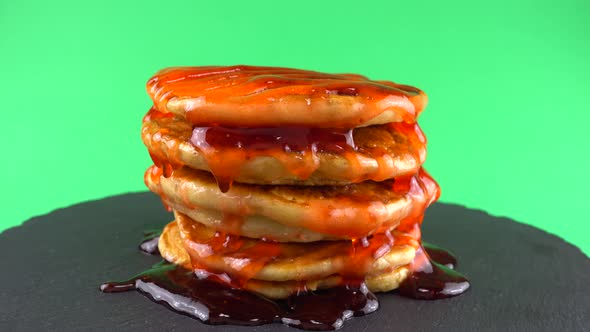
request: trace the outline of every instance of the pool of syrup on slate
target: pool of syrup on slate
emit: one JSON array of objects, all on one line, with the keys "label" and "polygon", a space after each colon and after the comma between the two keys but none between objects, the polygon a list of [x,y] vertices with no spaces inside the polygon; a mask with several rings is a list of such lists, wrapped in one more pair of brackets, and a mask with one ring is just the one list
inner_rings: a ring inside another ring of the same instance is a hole
[{"label": "pool of syrup on slate", "polygon": [[162,231],[160,230],[144,230],[144,236],[139,246],[139,250],[145,253],[152,255],[160,255],[158,245],[159,237]]},{"label": "pool of syrup on slate", "polygon": [[[364,282],[351,280],[342,286],[324,290],[295,294],[285,300],[272,300],[247,291],[230,287],[213,274],[205,278],[198,278],[193,272],[163,261],[127,281],[103,283],[100,287],[101,292],[110,293],[137,290],[151,299],[167,306],[173,310],[209,324],[260,325],[272,323],[279,323],[306,330],[333,330],[341,328],[345,321],[354,316],[362,316],[376,311],[379,306],[377,297],[368,290]],[[418,271],[413,271],[398,289],[398,293],[403,296],[417,299],[430,300],[452,297],[463,293],[470,287],[469,283],[464,276],[452,269],[457,266],[457,260],[449,251],[433,245],[424,243],[416,255],[423,255],[427,263],[422,265]],[[149,254],[159,255],[157,244],[159,232],[146,232],[139,249]]]}]

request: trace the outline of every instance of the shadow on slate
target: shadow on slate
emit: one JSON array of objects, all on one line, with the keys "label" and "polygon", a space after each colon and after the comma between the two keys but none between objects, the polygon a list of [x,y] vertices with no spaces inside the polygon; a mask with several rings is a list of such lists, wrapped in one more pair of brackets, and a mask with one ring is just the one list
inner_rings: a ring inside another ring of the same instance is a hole
[{"label": "shadow on slate", "polygon": [[[137,248],[144,230],[161,227],[173,218],[163,208],[158,198],[150,193],[134,193],[80,204],[29,220],[21,226],[6,230],[0,234],[0,250],[4,264],[0,276],[0,331],[40,330],[73,331],[87,330],[263,331],[297,331],[291,328],[277,324],[256,327],[210,326],[185,316],[177,314],[135,292],[104,294],[97,289],[100,283],[111,280],[124,280],[158,262],[160,258],[140,253]],[[393,293],[379,295],[381,307],[375,314],[352,319],[345,324],[343,331],[478,331],[501,330],[524,331],[581,331],[590,327],[590,261],[579,249],[544,231],[504,218],[496,218],[485,213],[455,205],[437,203],[428,209],[423,227],[424,240],[454,251],[459,260],[458,269],[469,277],[473,287],[465,294],[448,300],[422,301],[404,298]]]}]

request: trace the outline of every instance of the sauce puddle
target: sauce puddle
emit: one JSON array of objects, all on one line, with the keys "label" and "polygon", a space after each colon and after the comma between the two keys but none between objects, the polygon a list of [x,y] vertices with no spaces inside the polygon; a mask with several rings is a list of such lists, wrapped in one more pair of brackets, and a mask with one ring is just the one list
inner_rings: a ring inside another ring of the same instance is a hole
[{"label": "sauce puddle", "polygon": [[376,311],[379,305],[376,296],[369,291],[364,283],[357,283],[316,292],[307,292],[292,296],[284,300],[272,300],[244,290],[233,288],[214,277],[198,278],[193,272],[166,262],[162,262],[155,265],[150,269],[126,281],[104,283],[100,288],[102,292],[110,293],[137,290],[154,301],[166,305],[173,310],[210,324],[260,325],[278,322],[291,326],[308,330],[332,330],[340,328],[346,320],[354,316],[360,316]]},{"label": "sauce puddle", "polygon": [[159,238],[161,234],[161,230],[145,230],[144,233],[144,237],[142,241],[139,246],[139,250],[147,254],[152,255],[161,255],[158,248],[158,244]]},{"label": "sauce puddle", "polygon": [[421,247],[417,250],[413,265],[411,274],[400,284],[398,291],[400,295],[407,297],[424,300],[432,300],[448,298],[462,294],[469,289],[470,284],[466,277],[453,269],[457,264],[456,258],[448,251],[439,247],[424,242]]},{"label": "sauce puddle", "polygon": [[[305,330],[335,330],[341,328],[345,321],[355,316],[362,316],[376,311],[380,306],[376,296],[370,292],[364,282],[350,281],[341,286],[324,290],[300,292],[282,300],[273,300],[229,285],[211,273],[201,279],[193,272],[176,265],[162,261],[148,270],[122,282],[108,282],[101,285],[100,290],[106,293],[112,293],[136,290],[156,302],[164,305],[175,311],[212,325],[227,324],[252,326],[274,323],[279,323]],[[417,261],[426,260],[399,286],[399,294],[406,297],[429,300],[453,297],[466,291],[470,287],[466,277],[451,269],[457,266],[457,260],[451,253],[439,247],[425,243],[416,253]],[[158,232],[147,232],[139,250],[152,254],[158,254],[157,247]]]}]

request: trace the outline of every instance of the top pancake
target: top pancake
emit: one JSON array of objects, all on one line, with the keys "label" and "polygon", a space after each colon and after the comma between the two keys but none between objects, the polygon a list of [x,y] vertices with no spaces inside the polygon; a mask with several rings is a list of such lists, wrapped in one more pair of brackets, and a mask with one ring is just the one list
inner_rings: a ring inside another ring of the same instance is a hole
[{"label": "top pancake", "polygon": [[387,81],[374,81],[357,74],[329,74],[312,71],[277,67],[233,66],[208,66],[204,67],[173,67],[161,70],[147,82],[147,89],[157,108],[163,112],[171,112],[182,116],[195,126],[265,127],[301,126],[323,128],[353,128],[393,122],[414,122],[427,103],[427,98],[423,91],[416,88]]}]

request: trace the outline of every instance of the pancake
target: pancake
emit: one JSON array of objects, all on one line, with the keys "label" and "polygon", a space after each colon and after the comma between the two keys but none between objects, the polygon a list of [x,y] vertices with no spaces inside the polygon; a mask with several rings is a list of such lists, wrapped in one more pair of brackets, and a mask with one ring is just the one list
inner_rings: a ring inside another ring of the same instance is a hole
[{"label": "pancake", "polygon": [[[296,292],[303,290],[313,290],[333,287],[341,284],[345,280],[343,276],[337,273],[344,263],[342,261],[348,253],[346,246],[351,246],[350,241],[339,244],[321,242],[312,246],[307,245],[281,244],[281,252],[287,252],[283,256],[259,270],[255,277],[240,281],[240,287],[250,290],[271,298],[284,298]],[[405,279],[409,273],[408,264],[414,259],[415,249],[410,244],[392,246],[389,252],[384,253],[380,258],[374,260],[363,278],[371,291],[389,291],[398,287],[399,283]],[[166,226],[159,240],[159,249],[164,259],[190,270],[194,269],[191,258],[185,248],[187,242],[185,238],[187,233],[182,231],[181,225],[186,228],[195,226],[201,231],[210,235],[212,231],[208,230],[181,214],[176,214],[177,220],[170,223]],[[221,275],[230,274],[232,269],[228,266],[202,266],[209,271],[197,270],[200,274],[215,273]],[[318,255],[313,251],[330,252],[336,248],[345,250],[341,255],[327,256]],[[226,252],[225,261],[233,262],[230,254]],[[218,263],[224,261],[216,256]],[[239,256],[239,252],[234,252],[233,256]],[[222,268],[227,268],[228,273]],[[263,279],[257,279],[260,275]],[[250,242],[255,240],[245,240]],[[213,254],[218,255],[218,251]]]},{"label": "pancake", "polygon": [[[293,186],[264,186],[235,183],[227,193],[220,192],[213,177],[209,173],[184,167],[176,170],[166,177],[158,167],[153,166],[146,171],[145,180],[148,187],[166,202],[171,202],[175,206],[182,205],[190,209],[200,209],[221,211],[224,215],[242,217],[237,223],[248,223],[251,217],[261,218],[290,227],[304,228],[328,236],[346,239],[361,238],[382,230],[387,230],[405,219],[420,216],[428,205],[438,197],[438,185],[423,169],[415,176],[390,181],[378,182],[369,181],[343,186],[317,186],[313,187]],[[235,217],[226,222],[236,223]],[[299,239],[289,239],[294,242]]]},{"label": "pancake", "polygon": [[184,246],[192,260],[193,264],[197,263],[204,269],[217,273],[226,273],[238,279],[253,279],[269,281],[310,280],[322,278],[335,274],[347,275],[351,277],[359,277],[411,263],[419,243],[407,234],[393,231],[381,233],[354,245],[349,241],[323,241],[308,243],[278,243],[220,233],[197,222],[180,213],[175,213],[176,224],[184,241]]},{"label": "pancake", "polygon": [[243,146],[242,141],[238,141],[239,146],[225,146],[217,147],[204,144],[199,149],[192,144],[193,126],[178,116],[168,116],[153,109],[145,116],[142,131],[142,138],[150,153],[155,158],[176,165],[185,165],[194,169],[210,171],[218,178],[245,183],[260,184],[315,185],[342,185],[369,180],[380,181],[417,172],[425,160],[426,150],[426,141],[418,125],[401,123],[358,128],[352,131],[353,147],[335,141],[333,151],[307,147],[302,151],[286,151],[283,145],[268,144],[268,149],[256,149]]},{"label": "pancake", "polygon": [[340,237],[323,234],[301,227],[291,227],[276,222],[266,217],[257,215],[251,216],[243,216],[227,214],[217,210],[188,207],[183,204],[165,200],[166,205],[177,211],[187,215],[193,220],[197,220],[205,226],[230,234],[245,236],[251,238],[271,239],[280,242],[312,242],[324,240],[332,240],[341,239]]},{"label": "pancake", "polygon": [[414,122],[427,103],[427,97],[422,91],[416,88],[387,81],[374,81],[360,75],[352,74],[329,74],[305,70],[271,67],[233,66],[210,66],[208,67],[175,67],[164,69],[155,74],[147,83],[147,90],[156,107],[163,112],[171,112],[184,117],[194,125],[216,125],[232,127],[269,127],[302,126],[321,128],[352,128],[394,122]]}]

